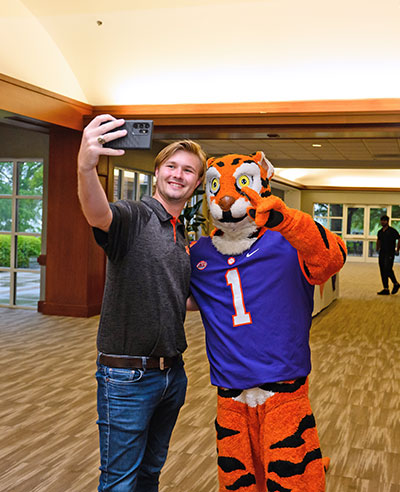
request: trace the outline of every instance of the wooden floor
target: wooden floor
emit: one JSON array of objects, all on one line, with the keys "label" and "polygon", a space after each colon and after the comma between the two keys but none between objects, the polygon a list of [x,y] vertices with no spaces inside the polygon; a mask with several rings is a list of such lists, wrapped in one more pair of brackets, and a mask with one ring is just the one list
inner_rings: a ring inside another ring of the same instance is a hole
[{"label": "wooden floor", "polygon": [[[384,297],[375,295],[381,289],[377,265],[347,263],[340,278],[340,298],[314,319],[311,337],[313,368],[311,379],[311,398],[319,429],[323,454],[332,457],[327,479],[327,492],[400,492],[400,295]],[[45,316],[31,311],[0,309],[1,385],[0,424],[0,492],[94,492],[97,486],[99,461],[95,403],[95,341],[98,318],[82,319]],[[190,313],[186,324],[189,344],[185,358],[189,381],[187,402],[181,413],[172,439],[169,456],[162,475],[161,492],[213,492],[217,490],[214,437],[215,391],[209,384],[207,363],[204,351],[204,337],[198,314]]]}]

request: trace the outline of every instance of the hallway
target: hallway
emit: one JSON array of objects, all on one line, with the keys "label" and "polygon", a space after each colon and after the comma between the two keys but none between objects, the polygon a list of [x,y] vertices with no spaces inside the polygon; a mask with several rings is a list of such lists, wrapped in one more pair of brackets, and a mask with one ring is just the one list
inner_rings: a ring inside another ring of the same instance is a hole
[{"label": "hallway", "polygon": [[[347,263],[340,276],[340,298],[314,319],[311,337],[313,369],[310,379],[311,398],[319,430],[323,454],[331,457],[331,465],[327,477],[327,492],[400,492],[400,295],[384,297],[375,294],[381,288],[378,268],[376,264]],[[0,490],[10,492],[94,492],[97,486],[98,468],[98,449],[95,400],[95,342],[98,317],[88,319],[47,316],[24,310],[0,309],[1,383],[0,424],[2,442],[0,449]],[[203,332],[198,313],[189,313],[186,324],[189,347],[185,355],[189,384],[187,402],[179,417],[162,477],[161,492],[215,492],[217,488],[214,438],[215,392],[209,382]],[[398,265],[395,272],[400,277]]]}]

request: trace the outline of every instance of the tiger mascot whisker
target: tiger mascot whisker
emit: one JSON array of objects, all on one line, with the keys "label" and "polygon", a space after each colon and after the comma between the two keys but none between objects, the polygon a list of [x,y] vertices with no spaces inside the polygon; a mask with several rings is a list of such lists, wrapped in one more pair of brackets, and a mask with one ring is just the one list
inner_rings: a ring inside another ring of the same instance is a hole
[{"label": "tiger mascot whisker", "polygon": [[191,246],[192,275],[190,308],[199,307],[206,332],[206,344],[212,384],[218,387],[216,429],[220,491],[266,492],[323,492],[325,488],[325,469],[329,459],[322,458],[316,426],[308,396],[308,376],[311,369],[309,335],[312,317],[314,285],[323,284],[341,269],[346,259],[346,248],[342,239],[317,223],[306,213],[287,207],[281,199],[271,194],[270,182],[274,169],[261,151],[250,155],[231,154],[207,160],[206,197],[215,228],[210,237],[202,237]]}]

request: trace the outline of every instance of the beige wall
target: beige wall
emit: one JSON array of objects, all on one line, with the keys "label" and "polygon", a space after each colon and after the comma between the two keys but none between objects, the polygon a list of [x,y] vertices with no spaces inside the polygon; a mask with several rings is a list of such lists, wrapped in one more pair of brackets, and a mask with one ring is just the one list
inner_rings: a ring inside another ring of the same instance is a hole
[{"label": "beige wall", "polygon": [[292,189],[290,190],[286,190],[285,193],[285,202],[288,207],[300,210],[301,208],[301,194],[300,190]]},{"label": "beige wall", "polygon": [[0,158],[41,158],[46,162],[48,161],[49,145],[49,135],[26,130],[14,127],[0,126]]}]

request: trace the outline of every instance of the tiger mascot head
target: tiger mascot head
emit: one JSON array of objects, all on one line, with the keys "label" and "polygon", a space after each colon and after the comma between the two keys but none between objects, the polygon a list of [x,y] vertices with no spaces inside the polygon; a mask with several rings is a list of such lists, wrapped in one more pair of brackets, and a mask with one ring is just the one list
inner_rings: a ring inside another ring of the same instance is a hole
[{"label": "tiger mascot head", "polygon": [[249,155],[231,154],[216,158],[211,158],[207,160],[206,183],[206,194],[210,213],[216,228],[211,235],[214,246],[223,254],[239,254],[248,249],[256,241],[260,232],[253,219],[250,200],[242,190],[246,187],[250,188],[264,198],[272,194],[269,182],[275,172],[272,165],[266,158],[263,152],[260,151]]}]

